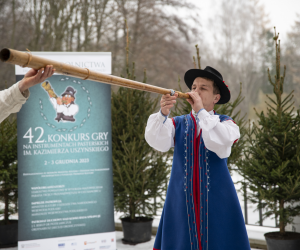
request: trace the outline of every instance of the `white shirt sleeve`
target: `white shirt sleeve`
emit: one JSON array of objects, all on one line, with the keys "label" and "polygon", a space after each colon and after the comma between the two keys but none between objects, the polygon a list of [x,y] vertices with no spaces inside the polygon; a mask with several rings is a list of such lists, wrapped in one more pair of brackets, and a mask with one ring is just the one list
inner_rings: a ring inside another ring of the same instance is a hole
[{"label": "white shirt sleeve", "polygon": [[164,116],[159,112],[154,114],[153,114],[149,117],[145,131],[145,138],[148,144],[155,149],[162,152],[166,152],[172,147],[174,147],[174,141],[175,129],[172,120],[166,116]]},{"label": "white shirt sleeve", "polygon": [[52,97],[51,96],[50,101],[52,104],[55,110],[57,110],[57,106],[59,106],[57,103],[57,102],[56,98]]},{"label": "white shirt sleeve", "polygon": [[2,91],[0,91],[0,123],[12,113],[14,113],[18,112],[29,97],[30,93],[28,89],[22,93],[20,91],[18,86],[19,82],[7,89]]},{"label": "white shirt sleeve", "polygon": [[67,108],[66,106],[62,104],[60,106],[57,102],[57,99],[53,97],[52,98],[51,96],[50,101],[52,104],[57,113],[66,113],[64,112],[68,109]]},{"label": "white shirt sleeve", "polygon": [[202,110],[198,115],[200,126],[202,130],[202,135],[204,142],[205,146],[210,150],[214,152],[221,158],[226,158],[230,156],[232,146],[235,141],[240,138],[240,134],[239,127],[231,120],[220,122],[219,116],[215,115],[210,115],[206,110]]}]

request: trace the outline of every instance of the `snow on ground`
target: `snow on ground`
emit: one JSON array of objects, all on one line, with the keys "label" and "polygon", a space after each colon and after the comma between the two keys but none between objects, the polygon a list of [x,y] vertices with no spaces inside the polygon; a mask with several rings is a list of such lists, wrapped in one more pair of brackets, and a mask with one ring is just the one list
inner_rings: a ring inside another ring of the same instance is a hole
[{"label": "snow on ground", "polygon": [[[138,244],[134,246],[130,245],[126,245],[122,243],[123,233],[123,232],[116,231],[116,236],[117,250],[123,250],[127,249],[127,250],[131,249],[138,250],[153,250],[153,246],[155,238],[153,235],[151,239],[149,242]],[[10,248],[0,249],[3,250],[18,250],[17,246],[12,248]],[[251,250],[257,250],[253,248],[252,248]]]}]

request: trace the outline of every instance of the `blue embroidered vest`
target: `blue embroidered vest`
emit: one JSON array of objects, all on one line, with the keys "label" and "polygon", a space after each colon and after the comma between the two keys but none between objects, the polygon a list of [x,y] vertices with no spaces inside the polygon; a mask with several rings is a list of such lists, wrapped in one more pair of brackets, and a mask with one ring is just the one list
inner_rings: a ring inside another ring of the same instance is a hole
[{"label": "blue embroidered vest", "polygon": [[[157,233],[153,250],[250,250],[249,242],[241,209],[235,188],[227,167],[227,158],[223,159],[219,158],[215,153],[206,148],[202,138],[202,132],[197,138],[197,130],[195,118],[192,114],[172,118],[175,128],[175,144],[172,169],[164,207]],[[219,121],[232,120],[229,116],[219,115]]]}]

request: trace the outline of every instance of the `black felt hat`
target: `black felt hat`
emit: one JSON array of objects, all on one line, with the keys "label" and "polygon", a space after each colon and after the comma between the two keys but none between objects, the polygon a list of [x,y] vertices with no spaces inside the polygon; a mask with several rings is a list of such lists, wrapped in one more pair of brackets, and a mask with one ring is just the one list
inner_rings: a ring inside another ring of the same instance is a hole
[{"label": "black felt hat", "polygon": [[227,103],[230,99],[231,95],[227,85],[225,85],[225,81],[223,81],[223,77],[222,76],[218,71],[213,68],[209,66],[207,66],[204,70],[198,69],[191,69],[186,72],[184,78],[185,82],[189,89],[191,89],[193,83],[196,78],[199,77],[207,78],[213,80],[217,85],[220,91],[221,98],[220,99],[217,104],[223,104]]},{"label": "black felt hat", "polygon": [[70,95],[75,98],[75,96],[74,96],[76,92],[73,88],[69,86],[62,95],[62,96],[66,95]]}]

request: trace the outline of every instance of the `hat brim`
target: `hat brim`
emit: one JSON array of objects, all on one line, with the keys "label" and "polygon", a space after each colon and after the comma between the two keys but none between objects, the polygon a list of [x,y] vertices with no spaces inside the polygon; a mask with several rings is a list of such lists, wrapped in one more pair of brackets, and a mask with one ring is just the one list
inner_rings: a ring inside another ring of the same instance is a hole
[{"label": "hat brim", "polygon": [[190,90],[194,81],[197,77],[201,77],[208,78],[212,80],[216,83],[219,88],[221,97],[219,101],[215,104],[223,104],[227,103],[230,99],[231,96],[230,93],[229,89],[228,89],[223,81],[215,75],[214,74],[204,70],[198,69],[190,69],[185,73],[184,80]]}]

